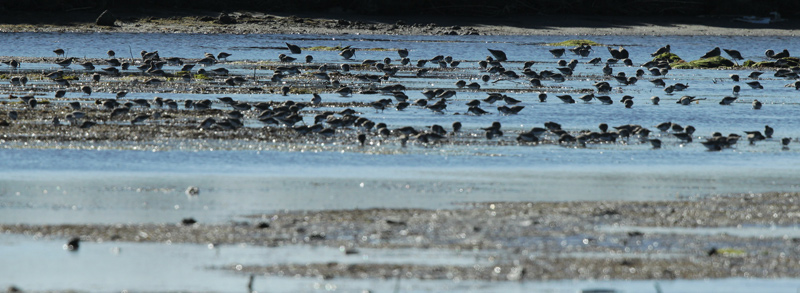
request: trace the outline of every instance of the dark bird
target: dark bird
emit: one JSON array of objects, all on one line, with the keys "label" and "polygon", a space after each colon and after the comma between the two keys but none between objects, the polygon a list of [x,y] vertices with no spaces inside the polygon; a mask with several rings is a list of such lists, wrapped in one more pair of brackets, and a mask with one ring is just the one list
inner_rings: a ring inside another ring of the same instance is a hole
[{"label": "dark bird", "polygon": [[360,146],[364,146],[365,144],[366,139],[366,135],[362,133],[357,136],[357,138],[359,142]]},{"label": "dark bird", "polygon": [[660,139],[650,139],[649,141],[653,149],[657,149],[661,148],[661,145],[662,143]]},{"label": "dark bird", "polygon": [[764,134],[766,138],[772,138],[772,136],[774,133],[774,129],[768,125],[765,125],[765,129]]},{"label": "dark bird", "polygon": [[476,115],[482,115],[490,113],[476,106],[470,106],[467,111]]},{"label": "dark bird", "polygon": [[70,239],[67,244],[64,245],[64,249],[68,250],[69,251],[76,251],[79,249],[80,239],[81,238],[75,237],[74,237]]},{"label": "dark bird", "polygon": [[752,146],[756,141],[760,141],[765,139],[766,137],[763,135],[762,135],[760,131],[745,131],[745,132],[747,135],[748,140]]},{"label": "dark bird", "polygon": [[550,49],[549,51],[555,58],[559,58],[565,53],[566,49],[562,48],[557,48],[559,49]]},{"label": "dark bird", "polygon": [[720,56],[721,54],[721,50],[719,47],[715,47],[715,48],[705,53],[700,59],[704,59],[714,57]]},{"label": "dark bird", "polygon": [[670,53],[670,45],[668,44],[665,46],[660,48],[655,52],[651,54],[651,57],[655,57],[661,55],[665,53]]},{"label": "dark bird", "polygon": [[459,122],[454,122],[452,125],[453,129],[453,133],[456,133],[460,131],[462,127],[462,124]]},{"label": "dark bird", "polygon": [[752,103],[752,108],[756,110],[758,110],[762,108],[762,103],[760,101],[756,100],[755,99]]},{"label": "dark bird", "polygon": [[768,51],[767,49],[765,53],[766,57],[767,57],[771,59],[779,59],[791,56],[787,49],[785,49],[781,52],[776,54],[773,50],[769,49]]},{"label": "dark bird", "polygon": [[684,132],[679,132],[681,133],[673,133],[674,136],[684,142],[691,143],[692,141],[692,135],[688,133]]},{"label": "dark bird", "polygon": [[763,72],[755,71],[754,71],[752,72],[748,75],[749,78],[754,79],[758,79],[761,74],[762,76]]},{"label": "dark bird", "polygon": [[299,46],[287,43],[284,43],[288,46],[287,47],[292,54],[301,54],[302,52],[301,48]]},{"label": "dark bird", "polygon": [[502,50],[487,49],[494,57],[496,60],[502,62],[507,60],[507,56],[506,56],[505,52],[501,51]]},{"label": "dark bird", "polygon": [[634,103],[632,99],[629,99],[624,101],[625,108],[632,108],[632,107]]},{"label": "dark bird", "polygon": [[735,101],[736,99],[737,101],[737,97],[726,96],[718,103],[721,105],[729,105]]},{"label": "dark bird", "polygon": [[[742,60],[744,59],[739,51],[730,49],[723,49],[725,53],[729,55],[733,61],[734,59],[735,63],[737,60]],[[737,64],[738,66],[738,63]]]},{"label": "dark bird", "polygon": [[557,97],[565,103],[575,103],[575,101],[572,97],[571,95],[558,95]]},{"label": "dark bird", "polygon": [[225,52],[220,52],[219,54],[218,52],[217,58],[218,60],[223,59],[227,61],[227,58],[231,56],[232,54]]},{"label": "dark bird", "polygon": [[763,87],[760,83],[759,81],[753,81],[745,83],[753,89],[763,89]]},{"label": "dark bird", "polygon": [[619,49],[614,49],[609,46],[607,48],[609,52],[614,59],[625,59],[629,57],[629,54],[627,50],[620,46]]}]

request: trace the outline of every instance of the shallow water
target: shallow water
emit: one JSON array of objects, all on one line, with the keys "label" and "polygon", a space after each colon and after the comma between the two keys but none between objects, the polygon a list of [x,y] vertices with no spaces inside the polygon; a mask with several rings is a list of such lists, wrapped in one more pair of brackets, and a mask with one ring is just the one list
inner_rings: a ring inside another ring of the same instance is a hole
[{"label": "shallow water", "polygon": [[[30,238],[26,236],[0,235],[0,257],[15,266],[0,266],[0,272],[4,277],[0,282],[3,287],[14,285],[24,290],[40,291],[76,289],[83,291],[159,291],[245,292],[249,275],[211,269],[252,263],[281,263],[285,264],[315,262],[362,263],[395,263],[433,265],[439,264],[460,265],[491,264],[485,255],[464,252],[400,250],[377,250],[361,249],[358,255],[345,255],[336,249],[299,246],[273,248],[251,247],[246,245],[210,247],[206,245],[108,242],[102,243],[82,243],[78,252],[69,252],[62,249],[63,241]],[[396,279],[380,280],[339,278],[328,280],[309,278],[264,276],[258,275],[254,280],[253,290],[264,292],[353,292],[364,290],[375,292],[399,291],[404,292],[578,292],[583,289],[613,289],[622,292],[655,292],[655,283],[665,292],[751,292],[768,287],[771,292],[796,292],[800,282],[786,279],[752,279],[629,281],[603,280],[527,282],[491,282]]]},{"label": "shallow water", "polygon": [[[749,146],[744,139],[733,149],[708,153],[700,143],[682,144],[670,134],[655,132],[650,136],[664,140],[663,149],[653,150],[646,144],[591,145],[582,149],[549,145],[535,146],[500,146],[492,144],[399,147],[395,141],[372,139],[364,149],[340,144],[288,146],[244,141],[156,142],[146,145],[68,143],[45,145],[0,142],[0,223],[54,224],[59,223],[172,223],[190,216],[205,224],[242,220],[241,216],[287,210],[345,209],[378,207],[453,208],[463,203],[488,201],[671,200],[726,193],[777,191],[800,191],[798,93],[785,85],[794,81],[762,75],[763,90],[751,90],[743,83],[739,100],[732,106],[716,105],[734,84],[728,74],[748,75],[750,70],[672,70],[664,79],[667,84],[688,83],[691,88],[670,96],[644,79],[631,86],[614,85],[614,105],[561,103],[554,95],[589,88],[600,79],[600,67],[584,64],[590,58],[578,58],[577,74],[562,84],[544,80],[545,88],[532,90],[526,80],[481,83],[483,89],[503,90],[526,106],[521,115],[499,116],[492,106],[481,106],[494,114],[482,116],[463,115],[466,101],[485,98],[485,92],[460,90],[444,115],[435,115],[426,109],[411,107],[404,111],[357,108],[361,116],[396,127],[409,125],[418,128],[461,121],[467,131],[463,136],[478,135],[477,129],[499,120],[510,141],[519,132],[551,120],[561,123],[566,130],[596,129],[599,123],[652,126],[667,121],[696,126],[696,142],[716,131],[728,134],[774,126],[777,137]],[[1,33],[0,56],[52,57],[54,48],[64,48],[71,57],[104,58],[106,49],[115,49],[119,58],[157,49],[163,57],[200,58],[206,52],[228,51],[231,61],[276,61],[286,41],[303,47],[351,45],[358,48],[408,48],[414,61],[444,54],[463,61],[459,68],[438,76],[392,80],[406,84],[411,99],[421,98],[422,89],[453,88],[455,79],[479,77],[476,62],[488,56],[487,48],[505,50],[512,61],[505,66],[519,72],[523,61],[535,60],[534,70],[555,70],[556,64],[544,43],[583,38],[614,46],[625,45],[637,65],[650,59],[649,54],[667,43],[685,60],[695,60],[714,46],[738,49],[748,59],[762,62],[765,49],[798,48],[800,39],[787,37],[505,36],[216,35],[177,34],[51,33]],[[14,284],[26,289],[42,290],[75,288],[88,291],[133,290],[159,290],[226,291],[244,289],[246,277],[199,268],[226,264],[275,251],[267,248],[221,248],[221,255],[201,245],[133,244],[129,243],[97,244],[75,255],[59,249],[62,242],[2,236],[0,257],[26,264],[23,270],[1,271],[0,286]],[[476,291],[573,292],[582,288],[617,288],[631,293],[653,290],[653,282],[600,281],[500,283],[402,280],[401,291]],[[398,286],[395,280],[323,280],[273,277],[257,280],[255,288],[292,292],[375,290],[388,292]],[[660,282],[664,292],[705,292],[722,288],[727,292],[749,292],[768,286],[772,292],[796,292],[797,280],[729,280]],[[353,61],[343,61],[335,51],[307,51],[297,57],[313,54],[315,62],[356,64],[366,59],[400,58],[392,51],[359,51]],[[220,95],[161,92],[132,92],[127,98],[214,99]],[[322,94],[324,101],[369,102],[386,96],[356,94],[346,99],[334,94]],[[228,94],[240,101],[282,101],[288,98],[275,94]],[[155,262],[179,268],[167,274],[151,274],[146,270]],[[44,63],[23,63],[22,70],[52,71],[58,66]],[[686,107],[674,103],[682,94],[708,98]],[[101,273],[125,283],[117,283],[88,274],[70,275],[62,272],[74,270]],[[236,63],[215,65],[248,75],[254,69]],[[627,110],[616,102],[624,95],[635,96],[635,108]],[[201,189],[199,198],[188,198],[183,191],[191,185]],[[793,137],[789,150],[780,150],[779,137]],[[590,57],[610,58],[604,47],[598,46]],[[756,98],[765,104],[761,111],[752,110],[749,103]],[[614,70],[633,75],[637,67],[615,66]],[[539,90],[550,95],[546,104],[535,101]],[[310,101],[311,95],[291,95],[293,101]],[[660,106],[649,105],[651,95],[663,98]],[[255,70],[261,82],[273,72]],[[91,98],[110,98],[114,94],[98,92]],[[48,283],[40,280],[42,269],[48,269]],[[311,252],[300,249],[299,255],[319,254],[324,248]],[[122,247],[120,256],[108,252],[115,247]],[[18,93],[7,86],[0,94]],[[0,72],[10,74],[6,65],[0,65]]]}]

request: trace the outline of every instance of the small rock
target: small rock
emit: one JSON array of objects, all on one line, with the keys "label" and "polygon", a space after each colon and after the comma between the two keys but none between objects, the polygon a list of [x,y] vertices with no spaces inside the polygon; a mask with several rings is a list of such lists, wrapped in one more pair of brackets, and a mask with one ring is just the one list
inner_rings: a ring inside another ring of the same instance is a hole
[{"label": "small rock", "polygon": [[70,239],[68,243],[64,245],[64,249],[70,251],[77,251],[79,248],[80,238],[76,237]]},{"label": "small rock", "polygon": [[198,187],[194,186],[190,186],[186,189],[185,193],[187,196],[191,198],[192,197],[198,196],[200,191]]},{"label": "small rock", "polygon": [[117,19],[116,18],[113,14],[108,11],[110,10],[105,10],[96,20],[96,25],[103,26],[116,26],[115,23]]},{"label": "small rock", "polygon": [[236,24],[237,22],[235,19],[228,14],[226,13],[221,13],[218,17],[216,21],[216,23],[221,24]]}]

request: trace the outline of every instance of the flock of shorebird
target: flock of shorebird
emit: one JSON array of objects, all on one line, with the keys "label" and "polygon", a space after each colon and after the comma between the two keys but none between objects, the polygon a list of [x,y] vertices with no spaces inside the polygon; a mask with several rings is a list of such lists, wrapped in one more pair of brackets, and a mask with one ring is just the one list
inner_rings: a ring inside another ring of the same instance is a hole
[{"label": "flock of shorebird", "polygon": [[[390,129],[385,123],[377,123],[349,108],[339,111],[309,110],[324,104],[319,93],[313,93],[309,103],[293,101],[248,103],[221,96],[215,101],[207,99],[179,101],[157,97],[152,100],[140,99],[122,100],[129,92],[120,89],[113,98],[96,100],[92,106],[76,101],[63,104],[73,111],[62,117],[52,117],[52,125],[62,126],[61,118],[81,128],[89,128],[98,124],[80,110],[85,107],[94,107],[108,111],[106,122],[127,118],[133,126],[161,116],[159,111],[131,111],[136,108],[148,109],[152,107],[176,111],[183,105],[185,110],[208,110],[215,102],[231,108],[225,115],[202,119],[196,127],[205,130],[234,130],[245,126],[244,119],[251,117],[270,127],[287,126],[301,135],[315,134],[325,137],[334,136],[339,129],[350,128],[361,145],[365,144],[369,135],[385,137],[396,135],[404,146],[409,139],[428,144],[444,141],[461,131],[461,122],[454,122],[450,133],[438,124],[419,130],[409,126]],[[360,63],[346,62],[337,66],[313,64],[313,55],[304,56],[305,64],[290,55],[281,54],[269,80],[260,83],[270,85],[286,97],[293,89],[284,82],[287,77],[324,83],[316,91],[331,91],[344,97],[359,93],[391,96],[361,105],[382,112],[392,106],[400,112],[411,106],[427,109],[435,113],[444,113],[460,90],[480,90],[482,83],[457,80],[454,88],[431,89],[423,91],[420,99],[412,99],[405,93],[406,87],[400,83],[388,84],[402,72],[407,72],[416,77],[423,77],[442,69],[459,67],[461,61],[442,55],[412,63],[407,49],[398,49],[399,65],[393,64],[390,57],[379,60],[364,60]],[[132,60],[116,59],[114,51],[108,50],[108,59],[100,61],[108,65],[98,70],[92,61],[76,63],[91,74],[91,82],[98,82],[105,76],[120,76],[127,72],[138,70],[145,81],[135,80],[130,87],[158,86],[170,82],[192,82],[198,75],[219,77],[225,85],[233,87],[252,82],[242,75],[234,75],[226,68],[206,69],[233,55],[223,52],[216,55],[207,53],[200,59],[163,58],[156,52],[141,51],[141,59]],[[602,81],[593,83],[594,91],[576,98],[587,103],[596,100],[609,106],[615,101],[607,94],[614,89],[614,81],[621,86],[634,85],[647,74],[653,76],[649,81],[669,94],[687,89],[688,85],[680,83],[667,85],[663,77],[671,71],[671,61],[664,54],[672,52],[668,44],[652,54],[654,59],[641,65],[634,76],[628,76],[623,72],[614,73],[613,64],[634,65],[625,47],[607,48],[611,58],[592,58],[585,64],[604,65],[597,75]],[[599,131],[588,130],[568,132],[555,122],[548,122],[543,126],[519,132],[516,139],[521,144],[551,143],[584,146],[588,143],[628,142],[634,138],[655,148],[661,148],[661,139],[650,137],[651,130],[639,125],[618,125],[610,131],[608,125],[600,124]],[[575,73],[578,60],[558,60],[557,71],[543,70],[538,72],[531,69],[537,61],[524,62],[520,74],[503,66],[509,59],[504,51],[488,49],[490,56],[478,62],[479,76],[474,78],[483,82],[526,78],[533,89],[542,88],[544,82],[564,82]],[[487,98],[466,101],[466,115],[480,116],[490,113],[480,107],[501,101],[506,104],[496,107],[502,115],[518,115],[524,108],[519,100],[501,93],[487,91]],[[683,143],[692,143],[695,127],[666,122],[654,127]],[[701,143],[710,150],[716,151],[733,146],[741,136],[736,134],[725,136],[717,132]],[[54,98],[63,98],[72,85],[63,69],[44,74],[56,84]],[[589,44],[573,47],[548,50],[557,59],[569,52],[587,59],[594,50]],[[772,137],[773,129],[767,125],[763,131],[745,131],[750,144]],[[718,57],[723,51],[735,61],[743,59],[740,52],[716,47],[700,58]],[[494,122],[491,126],[481,129],[486,139],[491,140],[503,136],[500,122]],[[9,95],[10,99],[19,99],[28,109],[35,109],[39,103],[34,94],[19,96]],[[797,78],[800,67],[776,70],[775,77]],[[735,85],[731,96],[722,97],[719,105],[730,105],[735,102],[741,87]],[[769,49],[765,55],[779,63],[790,55],[787,50],[777,53]],[[763,72],[755,71],[748,76],[752,81],[745,83],[753,89],[764,89],[757,79]],[[27,75],[10,77],[11,86],[24,87],[29,81]],[[346,60],[353,60],[357,50],[348,46],[340,50],[339,55]],[[69,57],[55,60],[55,64],[67,70],[78,58]],[[686,95],[679,98],[676,103],[686,106],[704,99]],[[627,108],[634,107],[634,97],[626,94],[619,102]],[[293,55],[303,54],[301,47],[286,42],[286,49]],[[577,103],[571,94],[554,95],[565,104]],[[88,83],[77,87],[86,98],[94,91]],[[20,61],[10,60],[2,62],[14,69],[20,68]],[[9,110],[6,117],[12,121],[18,118],[18,110]],[[541,91],[536,98],[539,102],[547,102],[548,95]],[[303,114],[314,113],[313,123],[306,123]],[[55,49],[56,57],[65,57],[64,49]],[[752,109],[761,109],[762,103],[754,99]],[[661,99],[655,95],[649,101],[657,106]],[[785,149],[792,139],[782,138],[781,143]],[[181,67],[176,70],[164,70],[165,65]],[[730,75],[734,83],[740,80],[739,75]],[[8,126],[11,122],[2,119],[0,126]],[[795,88],[800,89],[799,81],[794,83]]]}]

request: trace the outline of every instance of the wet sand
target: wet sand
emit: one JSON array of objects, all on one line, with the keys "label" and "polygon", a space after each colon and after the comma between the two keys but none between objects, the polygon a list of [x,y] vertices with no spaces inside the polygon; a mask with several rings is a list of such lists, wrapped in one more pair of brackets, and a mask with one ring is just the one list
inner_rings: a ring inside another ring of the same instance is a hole
[{"label": "wet sand", "polygon": [[[332,278],[391,278],[401,274],[406,278],[482,280],[633,279],[691,279],[736,277],[789,278],[800,274],[799,237],[771,235],[736,235],[728,233],[681,233],[679,228],[698,230],[726,227],[791,227],[800,223],[799,193],[766,193],[707,197],[702,199],[661,202],[614,202],[606,201],[539,203],[491,203],[465,204],[463,208],[436,210],[416,209],[368,209],[297,212],[242,216],[250,220],[219,225],[168,223],[164,224],[54,225],[0,225],[0,231],[48,238],[80,237],[88,246],[93,242],[116,241],[229,245],[242,243],[258,246],[304,245],[341,247],[343,253],[358,254],[358,248],[405,248],[463,250],[474,250],[493,254],[494,265],[470,267],[434,265],[308,263],[251,265],[237,268],[235,264],[215,269],[280,276],[298,276]],[[647,231],[653,227],[678,229],[673,233]]]}]

